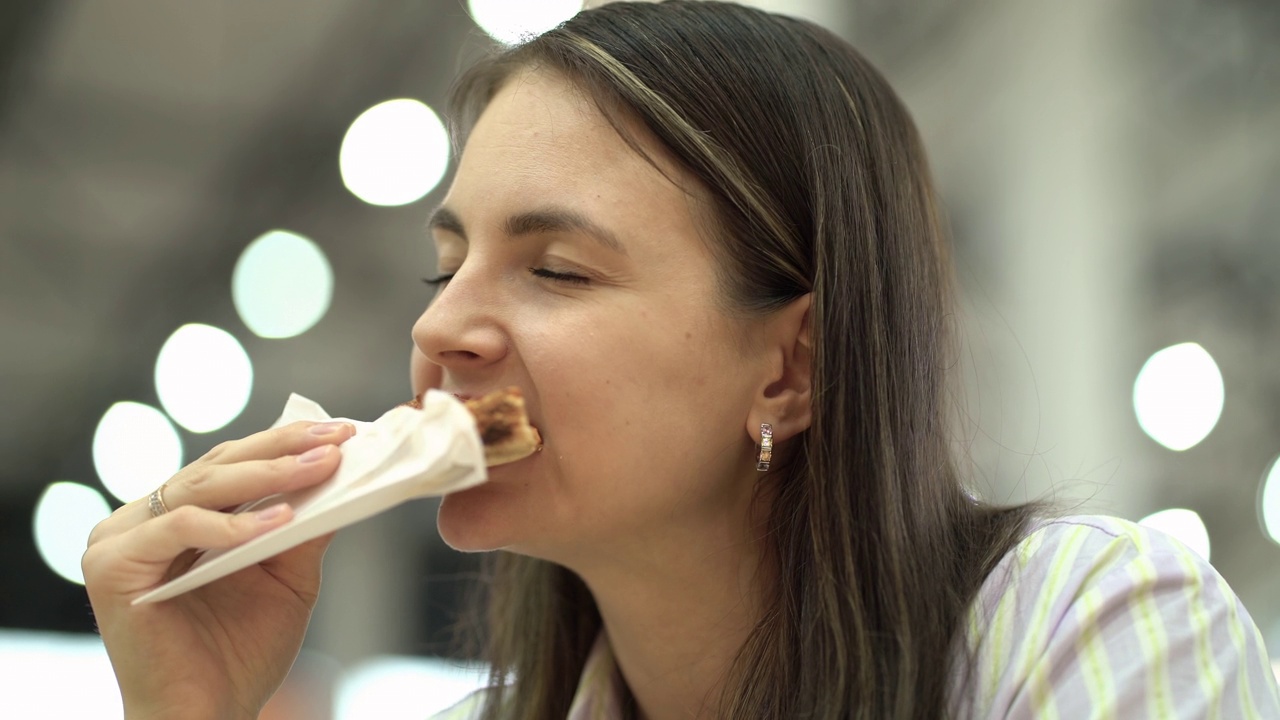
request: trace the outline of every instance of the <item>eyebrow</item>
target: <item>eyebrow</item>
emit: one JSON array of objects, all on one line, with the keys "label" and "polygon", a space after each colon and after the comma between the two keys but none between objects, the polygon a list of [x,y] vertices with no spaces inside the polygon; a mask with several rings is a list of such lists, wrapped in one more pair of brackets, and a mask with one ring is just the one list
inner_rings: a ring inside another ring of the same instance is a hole
[{"label": "eyebrow", "polygon": [[[507,235],[515,237],[547,233],[563,233],[574,232],[586,235],[608,249],[627,256],[626,248],[612,231],[598,224],[576,211],[560,207],[548,207],[522,212],[508,217],[504,223],[504,229]],[[427,224],[429,230],[437,229],[453,233],[466,240],[467,236],[464,226],[457,214],[445,206],[439,206],[432,213]]]}]

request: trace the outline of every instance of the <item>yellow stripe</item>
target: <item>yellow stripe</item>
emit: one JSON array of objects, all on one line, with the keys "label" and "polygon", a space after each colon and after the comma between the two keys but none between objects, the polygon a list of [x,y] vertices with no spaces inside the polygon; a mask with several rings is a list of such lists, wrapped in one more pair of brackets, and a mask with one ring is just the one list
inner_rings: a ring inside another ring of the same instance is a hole
[{"label": "yellow stripe", "polygon": [[992,701],[998,689],[1001,672],[1010,650],[1007,639],[1011,616],[1016,605],[1017,587],[1016,583],[1010,586],[1008,590],[1002,597],[993,617],[989,638],[988,653],[982,664],[983,673],[987,676],[984,683],[984,698],[987,704]]},{"label": "yellow stripe", "polygon": [[1080,598],[1079,605],[1082,616],[1079,620],[1082,630],[1076,644],[1081,670],[1091,701],[1095,720],[1115,720],[1115,690],[1109,660],[1097,620],[1098,613],[1102,605],[1102,591],[1095,587]]},{"label": "yellow stripe", "polygon": [[1027,628],[1027,633],[1021,644],[1018,664],[1018,677],[1022,679],[1030,678],[1036,662],[1041,658],[1043,645],[1048,632],[1047,621],[1053,601],[1061,595],[1064,583],[1069,575],[1080,547],[1092,529],[1084,526],[1071,527],[1052,559],[1046,580],[1037,590],[1039,596],[1036,608]]},{"label": "yellow stripe", "polygon": [[979,596],[979,601],[972,603],[968,615],[968,629],[967,646],[970,656],[975,656],[982,643],[984,635],[982,632],[982,622],[980,611],[982,607],[981,596]]},{"label": "yellow stripe", "polygon": [[[1019,579],[1015,577],[999,600],[990,622],[990,631],[984,640],[987,644],[988,651],[980,664],[980,674],[984,675],[983,689],[985,706],[990,706],[999,688],[1003,669],[1012,651],[1011,643],[1009,639],[1009,630],[1017,607]],[[1014,550],[1019,571],[1025,570],[1031,558],[1043,543],[1045,531],[1042,529],[1025,538]]]},{"label": "yellow stripe", "polygon": [[1199,680],[1202,690],[1210,700],[1209,709],[1209,720],[1215,720],[1220,717],[1220,701],[1223,687],[1223,676],[1215,660],[1210,646],[1211,622],[1204,605],[1203,596],[1204,584],[1198,563],[1186,552],[1179,552],[1177,558],[1190,579],[1194,580],[1189,589],[1187,596],[1196,646],[1196,654]]},{"label": "yellow stripe", "polygon": [[1154,589],[1158,574],[1154,564],[1150,559],[1151,547],[1147,537],[1143,532],[1131,532],[1130,536],[1139,552],[1139,556],[1128,568],[1130,576],[1134,581],[1136,590],[1131,609],[1137,619],[1135,632],[1143,649],[1148,681],[1156,717],[1172,717],[1172,693],[1169,683],[1166,655],[1168,648],[1168,640],[1154,597]]},{"label": "yellow stripe", "polygon": [[1034,709],[1034,717],[1040,720],[1056,720],[1059,716],[1056,704],[1056,697],[1048,678],[1048,662],[1040,662],[1035,666],[1030,679],[1032,702]]},{"label": "yellow stripe", "polygon": [[1080,547],[1092,530],[1083,526],[1071,528],[1052,558],[1046,581],[1038,590],[1039,596],[1037,606],[1022,645],[1019,676],[1028,682],[1033,704],[1038,718],[1057,718],[1057,713],[1054,694],[1048,678],[1048,667],[1043,655],[1043,646],[1047,642],[1048,618],[1054,600],[1059,597],[1073,567]]},{"label": "yellow stripe", "polygon": [[[1272,668],[1270,659],[1260,630],[1255,622],[1251,626],[1255,652],[1253,657],[1259,664],[1261,671],[1264,685],[1260,690],[1265,697],[1271,695],[1271,690],[1280,684],[1280,677],[1276,677],[1276,670]],[[1258,711],[1256,706],[1249,709],[1256,715]],[[1276,680],[1276,684],[1272,684],[1272,678]],[[1275,696],[1280,698],[1280,692]]]},{"label": "yellow stripe", "polygon": [[1235,603],[1235,596],[1220,574],[1217,578],[1219,591],[1222,595],[1228,611],[1228,628],[1238,657],[1240,657],[1242,666],[1239,670],[1238,691],[1242,710],[1251,713],[1251,717],[1257,717],[1257,711],[1253,702],[1247,670],[1244,666],[1246,653],[1245,640],[1242,627]]}]

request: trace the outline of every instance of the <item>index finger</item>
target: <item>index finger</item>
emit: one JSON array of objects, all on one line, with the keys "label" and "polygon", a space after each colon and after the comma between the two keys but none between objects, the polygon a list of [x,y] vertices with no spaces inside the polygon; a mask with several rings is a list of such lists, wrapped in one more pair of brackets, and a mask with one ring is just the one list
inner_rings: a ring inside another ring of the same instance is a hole
[{"label": "index finger", "polygon": [[351,423],[339,421],[325,422],[296,421],[280,427],[272,428],[236,440],[220,443],[202,457],[201,461],[227,464],[252,460],[267,460],[289,455],[297,455],[322,444],[340,444],[355,435],[355,427]]}]

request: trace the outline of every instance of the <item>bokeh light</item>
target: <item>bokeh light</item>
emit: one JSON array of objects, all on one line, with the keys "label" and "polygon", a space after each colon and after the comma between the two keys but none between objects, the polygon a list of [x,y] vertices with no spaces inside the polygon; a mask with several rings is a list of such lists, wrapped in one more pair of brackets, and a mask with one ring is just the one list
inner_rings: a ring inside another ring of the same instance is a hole
[{"label": "bokeh light", "polygon": [[34,511],[33,530],[37,549],[42,559],[55,573],[74,583],[83,584],[84,580],[81,568],[81,558],[85,550],[88,537],[94,526],[110,515],[111,511],[106,499],[95,489],[73,482],[61,481],[50,484],[40,496]]},{"label": "bokeh light", "polygon": [[245,248],[236,264],[232,278],[232,295],[235,306],[243,322],[256,335],[266,338],[285,338],[297,336],[313,327],[324,315],[330,306],[333,288],[333,272],[324,252],[309,239],[285,230],[272,230],[256,239]]},{"label": "bokeh light", "polygon": [[476,24],[493,38],[505,44],[512,45],[549,30],[577,14],[583,7],[583,0],[468,0],[469,11]]},{"label": "bokeh light", "polygon": [[1212,430],[1220,417],[1224,402],[1224,388],[1222,376],[1215,361],[1203,347],[1195,343],[1184,343],[1160,350],[1151,356],[1140,371],[1134,385],[1133,402],[1139,424],[1150,437],[1167,448],[1178,451],[1189,449],[1204,439]]},{"label": "bokeh light", "polygon": [[446,709],[487,684],[487,669],[478,666],[466,667],[454,662],[436,658],[394,657],[371,657],[347,671],[335,691],[334,720],[406,720],[428,716]]},{"label": "bokeh light", "polygon": [[16,720],[121,720],[124,716],[119,686],[101,638],[91,633],[38,632],[0,628],[0,682],[4,691],[0,698],[0,717]]},{"label": "bokeh light", "polygon": [[449,155],[449,137],[441,119],[430,107],[415,99],[395,99],[380,103],[364,111],[350,126],[341,145],[339,161],[343,182],[352,193],[365,202],[380,206],[399,206],[419,200],[438,185],[447,170]]},{"label": "bokeh light", "polygon": [[1207,561],[1210,561],[1210,541],[1207,529],[1201,517],[1195,511],[1182,508],[1173,508],[1160,511],[1144,517],[1139,521],[1140,525],[1166,533],[1180,541]]},{"label": "bokeh light", "polygon": [[177,431],[164,413],[151,406],[134,402],[117,402],[105,412],[96,429],[93,441],[93,459],[98,476],[108,491],[123,502],[128,502],[148,494],[180,469],[182,462],[182,443]]},{"label": "bokeh light", "polygon": [[1280,545],[1280,456],[1272,464],[1268,473],[1264,476],[1259,495],[1259,515],[1264,533],[1273,541]]},{"label": "bokeh light", "polygon": [[165,410],[174,421],[194,432],[209,432],[225,426],[241,413],[246,405],[252,388],[253,372],[249,357],[238,340],[224,330],[203,324],[187,324],[177,329],[162,346],[156,362],[155,380],[158,396]]}]

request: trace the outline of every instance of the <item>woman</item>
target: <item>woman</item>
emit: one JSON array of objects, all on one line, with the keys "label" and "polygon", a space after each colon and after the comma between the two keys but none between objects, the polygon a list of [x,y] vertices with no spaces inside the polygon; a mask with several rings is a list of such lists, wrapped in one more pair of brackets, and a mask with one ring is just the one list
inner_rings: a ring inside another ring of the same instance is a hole
[{"label": "woman", "polygon": [[[512,383],[523,388],[545,452],[492,470],[490,483],[443,498],[437,522],[445,542],[462,551],[492,551],[486,647],[493,685],[444,717],[525,718],[667,718],[1201,717],[1280,717],[1280,704],[1256,627],[1214,570],[1175,542],[1112,518],[1033,518],[1036,507],[993,507],[970,498],[949,452],[946,382],[951,266],[918,136],[904,107],[877,72],[841,40],[807,23],[726,4],[673,2],[607,5],[474,68],[460,82],[455,102],[464,149],[449,194],[428,223],[439,255],[438,294],[414,327],[413,384],[469,395]],[[125,506],[96,530],[84,562],[86,581],[130,717],[253,717],[280,681],[297,651],[318,584],[323,539],[169,602],[131,608],[129,600],[161,581],[189,548],[233,546],[289,518],[287,506],[236,518],[215,509],[322,480],[336,468],[348,425],[296,426],[269,431],[218,447],[170,480],[155,514],[145,501]]]}]

